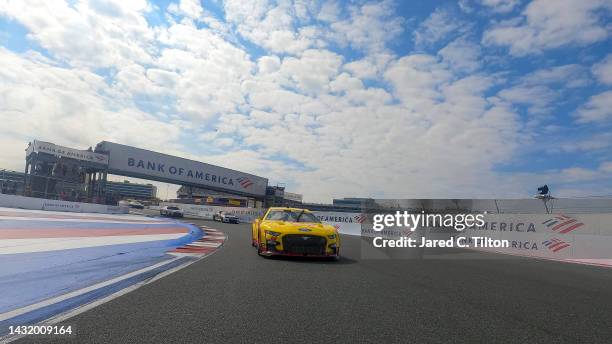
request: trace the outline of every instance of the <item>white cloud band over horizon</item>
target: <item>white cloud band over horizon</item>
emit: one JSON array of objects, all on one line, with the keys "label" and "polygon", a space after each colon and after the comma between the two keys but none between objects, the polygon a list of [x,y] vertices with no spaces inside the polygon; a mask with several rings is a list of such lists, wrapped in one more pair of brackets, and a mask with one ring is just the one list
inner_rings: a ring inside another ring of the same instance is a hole
[{"label": "white cloud band over horizon", "polygon": [[612,195],[612,55],[610,51],[610,1],[596,0],[564,0],[547,7],[545,0],[524,1],[478,0],[434,4],[431,11],[412,16],[394,1],[211,1],[181,0],[163,6],[149,1],[90,0],[64,1],[0,0],[0,62],[0,168],[22,170],[27,141],[39,139],[81,149],[107,140],[206,162],[267,177],[272,184],[286,183],[288,191],[303,193],[305,201],[326,202],[338,197],[421,198],[507,198],[528,196],[540,184],[549,183],[559,196]]}]

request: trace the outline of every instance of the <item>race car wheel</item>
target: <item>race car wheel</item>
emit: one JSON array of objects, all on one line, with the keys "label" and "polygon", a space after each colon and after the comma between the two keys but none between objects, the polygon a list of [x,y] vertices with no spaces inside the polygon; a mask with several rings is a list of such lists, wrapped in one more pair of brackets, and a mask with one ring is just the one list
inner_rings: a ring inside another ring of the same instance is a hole
[{"label": "race car wheel", "polygon": [[333,257],[333,261],[339,261],[341,259],[340,256],[341,258],[340,254],[339,249],[338,247],[336,254],[337,255]]},{"label": "race car wheel", "polygon": [[260,235],[258,232],[258,240],[256,244],[257,250],[257,254],[260,256],[262,256],[262,249],[263,247],[260,239]]}]

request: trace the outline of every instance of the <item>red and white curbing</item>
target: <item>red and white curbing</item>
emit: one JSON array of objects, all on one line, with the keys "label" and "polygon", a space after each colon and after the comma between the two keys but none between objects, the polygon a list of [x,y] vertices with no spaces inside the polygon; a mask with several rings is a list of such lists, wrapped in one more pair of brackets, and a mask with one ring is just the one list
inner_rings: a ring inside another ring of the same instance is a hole
[{"label": "red and white curbing", "polygon": [[192,256],[203,257],[211,254],[221,247],[224,243],[226,239],[226,235],[224,233],[206,226],[198,226],[205,232],[205,236],[193,242],[177,248],[169,252],[170,254],[178,256]]}]

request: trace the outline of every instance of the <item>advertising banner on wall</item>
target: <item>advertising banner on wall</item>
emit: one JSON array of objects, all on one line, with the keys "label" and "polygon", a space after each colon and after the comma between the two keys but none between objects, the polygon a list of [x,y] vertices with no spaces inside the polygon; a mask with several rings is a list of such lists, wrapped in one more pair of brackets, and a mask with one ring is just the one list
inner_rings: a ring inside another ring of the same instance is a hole
[{"label": "advertising banner on wall", "polygon": [[249,223],[258,217],[263,216],[264,209],[241,207],[206,206],[202,205],[162,202],[161,206],[175,206],[183,210],[186,216],[192,216],[207,219],[212,219],[214,214],[218,214],[220,211],[237,216],[242,223]]},{"label": "advertising banner on wall", "polygon": [[612,214],[486,214],[485,219],[485,225],[479,228],[468,228],[457,236],[464,237],[469,241],[481,237],[497,240],[504,240],[508,241],[508,247],[483,247],[479,249],[503,253],[554,259],[580,259],[584,260],[595,259],[606,259],[612,262]]},{"label": "advertising banner on wall", "polygon": [[[256,218],[264,215],[266,209],[239,207],[231,207],[209,206],[189,204],[162,202],[161,206],[176,206],[183,210],[186,216],[190,216],[199,217],[207,219],[212,219],[214,214],[216,214],[220,211],[238,216],[241,222],[246,223],[250,223]],[[361,224],[366,220],[366,216],[360,213],[330,212],[314,211],[315,216],[322,222],[334,226],[341,234],[360,235],[361,231]]]},{"label": "advertising banner on wall", "polygon": [[322,222],[334,226],[342,234],[357,235],[361,235],[361,224],[367,219],[365,215],[361,213],[345,212],[334,212],[314,211],[315,216]]},{"label": "advertising banner on wall", "polygon": [[92,162],[102,164],[108,166],[109,160],[107,155],[88,151],[86,150],[79,150],[58,145],[44,141],[34,140],[26,150],[26,155],[33,153],[45,153],[57,156],[79,160]]},{"label": "advertising banner on wall", "polygon": [[265,195],[268,180],[258,176],[222,167],[196,161],[124,145],[103,141],[97,145],[96,151],[109,153],[109,173],[138,178],[149,179],[176,184],[184,184],[211,188],[217,190],[261,197]]},{"label": "advertising banner on wall", "polygon": [[129,209],[125,207],[97,204],[74,202],[58,200],[53,200],[29,197],[14,195],[10,195],[0,194],[0,207],[19,208],[23,209],[55,211],[69,212],[90,213],[121,214],[129,213]]}]

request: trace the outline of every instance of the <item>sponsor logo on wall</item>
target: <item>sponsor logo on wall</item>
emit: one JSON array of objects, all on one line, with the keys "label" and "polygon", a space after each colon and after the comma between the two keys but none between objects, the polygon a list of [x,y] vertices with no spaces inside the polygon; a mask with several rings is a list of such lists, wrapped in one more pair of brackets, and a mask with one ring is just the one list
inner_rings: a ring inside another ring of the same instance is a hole
[{"label": "sponsor logo on wall", "polygon": [[368,217],[364,214],[354,215],[350,213],[344,214],[332,213],[334,214],[327,214],[320,212],[314,212],[316,217],[323,222],[346,223],[363,223]]},{"label": "sponsor logo on wall", "polygon": [[541,223],[549,229],[556,232],[561,234],[565,234],[577,229],[583,226],[584,224],[580,222],[576,219],[566,215],[560,214]]},{"label": "sponsor logo on wall", "polygon": [[109,169],[115,174],[130,176],[140,178],[152,177],[159,181],[180,184],[186,183],[196,186],[213,187],[230,191],[237,191],[259,196],[265,196],[268,179],[246,173],[197,161],[146,150],[134,147],[103,141],[95,148],[101,152],[108,152],[110,159]]},{"label": "sponsor logo on wall", "polygon": [[108,165],[108,156],[101,154],[84,150],[79,150],[54,144],[52,143],[36,140],[34,140],[28,149],[27,155],[33,152],[42,153],[79,160],[96,162]]},{"label": "sponsor logo on wall", "polygon": [[254,184],[249,178],[245,177],[240,177],[238,178],[237,179],[238,183],[244,188],[246,189],[253,185]]},{"label": "sponsor logo on wall", "polygon": [[551,251],[555,253],[566,248],[571,246],[570,244],[558,238],[552,238],[541,243]]}]

